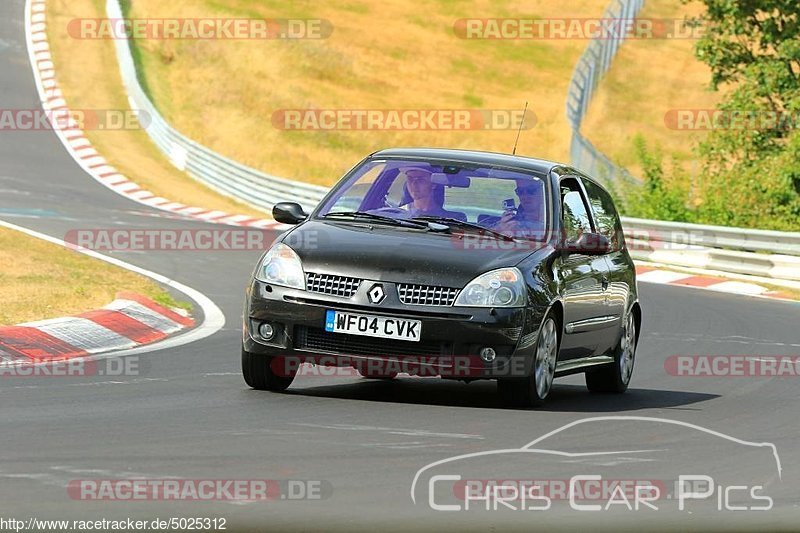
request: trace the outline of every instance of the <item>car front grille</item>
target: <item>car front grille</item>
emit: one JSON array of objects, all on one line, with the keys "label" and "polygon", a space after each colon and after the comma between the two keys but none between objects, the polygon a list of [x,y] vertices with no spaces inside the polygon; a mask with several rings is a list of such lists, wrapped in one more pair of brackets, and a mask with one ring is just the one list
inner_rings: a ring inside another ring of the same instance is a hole
[{"label": "car front grille", "polygon": [[438,357],[444,355],[451,355],[452,344],[444,342],[417,342],[405,341],[340,333],[327,332],[323,329],[303,326],[295,326],[294,347],[298,349],[311,351],[330,352],[344,355],[379,356],[395,357],[414,356]]},{"label": "car front grille", "polygon": [[360,279],[342,276],[313,273],[308,272],[306,280],[306,290],[308,291],[349,298],[353,296],[359,288],[361,281]]},{"label": "car front grille", "polygon": [[450,306],[454,303],[460,289],[436,286],[408,284],[398,283],[397,287],[399,299],[403,304],[412,305],[445,306]]}]

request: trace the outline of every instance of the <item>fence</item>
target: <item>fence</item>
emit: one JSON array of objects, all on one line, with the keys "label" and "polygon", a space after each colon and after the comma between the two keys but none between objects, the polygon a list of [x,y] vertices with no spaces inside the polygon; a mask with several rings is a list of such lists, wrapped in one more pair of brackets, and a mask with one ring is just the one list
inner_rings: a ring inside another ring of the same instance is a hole
[{"label": "fence", "polygon": [[[634,184],[638,181],[622,168],[618,167],[592,145],[590,141],[581,134],[580,128],[591,100],[603,75],[607,72],[620,46],[626,37],[625,24],[618,24],[619,31],[610,37],[604,35],[591,41],[575,66],[568,90],[566,112],[572,131],[570,154],[572,165],[602,180]],[[634,19],[644,4],[644,0],[617,0],[604,13],[603,18],[630,21]]]}]

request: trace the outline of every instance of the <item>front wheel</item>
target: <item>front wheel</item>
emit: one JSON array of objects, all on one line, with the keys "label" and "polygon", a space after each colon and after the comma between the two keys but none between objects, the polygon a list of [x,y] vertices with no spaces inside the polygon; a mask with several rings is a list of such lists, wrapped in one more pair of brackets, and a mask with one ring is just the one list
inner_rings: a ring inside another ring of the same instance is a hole
[{"label": "front wheel", "polygon": [[631,379],[634,365],[637,340],[635,315],[632,309],[627,316],[621,334],[619,343],[615,351],[613,364],[605,365],[601,368],[593,371],[587,372],[585,376],[587,388],[593,392],[616,393],[622,393],[626,391]]},{"label": "front wheel", "polygon": [[258,390],[267,390],[275,392],[281,392],[287,389],[291,384],[295,376],[295,372],[288,372],[282,371],[281,367],[285,366],[282,359],[268,356],[250,353],[242,348],[241,356],[242,372],[244,380],[248,386]]},{"label": "front wheel", "polygon": [[525,378],[498,379],[498,391],[507,405],[525,407],[541,405],[549,394],[554,378],[558,352],[558,338],[556,322],[549,314],[544,320],[538,338],[533,370],[530,376]]}]

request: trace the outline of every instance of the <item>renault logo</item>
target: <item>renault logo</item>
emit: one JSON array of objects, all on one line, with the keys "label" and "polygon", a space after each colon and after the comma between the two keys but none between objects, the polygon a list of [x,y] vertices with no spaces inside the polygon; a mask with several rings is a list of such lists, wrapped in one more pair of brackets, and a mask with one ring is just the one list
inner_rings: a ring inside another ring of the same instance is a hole
[{"label": "renault logo", "polygon": [[368,292],[368,296],[371,303],[376,305],[382,302],[386,295],[382,285],[376,283]]}]

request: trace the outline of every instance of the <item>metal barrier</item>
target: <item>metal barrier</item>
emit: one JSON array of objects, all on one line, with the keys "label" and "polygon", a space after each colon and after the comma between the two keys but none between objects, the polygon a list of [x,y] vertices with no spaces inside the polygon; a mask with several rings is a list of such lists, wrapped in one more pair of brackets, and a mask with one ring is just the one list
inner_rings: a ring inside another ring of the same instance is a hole
[{"label": "metal barrier", "polygon": [[752,252],[765,252],[800,256],[800,232],[788,232],[739,228],[641,219],[622,216],[622,222],[626,232],[641,240],[668,243]]},{"label": "metal barrier", "polygon": [[[307,184],[270,175],[231,160],[188,138],[169,125],[149,99],[140,84],[128,40],[118,39],[115,44],[121,74],[132,109],[143,111],[151,119],[146,131],[157,146],[179,170],[186,172],[192,177],[225,195],[270,212],[276,202],[289,200],[296,201],[308,210],[316,206],[327,191],[326,187]],[[118,0],[107,0],[106,10],[109,19],[122,19],[123,14]]]},{"label": "metal barrier", "polygon": [[630,184],[635,184],[639,182],[625,170],[619,167],[593,146],[589,140],[582,136],[580,128],[591,100],[603,75],[607,72],[620,46],[626,37],[627,22],[633,21],[646,0],[616,0],[606,11],[603,16],[603,20],[618,20],[623,22],[613,25],[617,30],[615,35],[610,37],[602,36],[591,41],[576,64],[568,89],[566,112],[572,131],[570,155],[572,165],[599,179],[610,182],[621,181]]},{"label": "metal barrier", "polygon": [[623,217],[622,222],[631,255],[636,259],[671,265],[716,270],[727,272],[762,276],[777,279],[800,281],[800,232],[785,232],[724,227],[649,220]]}]

